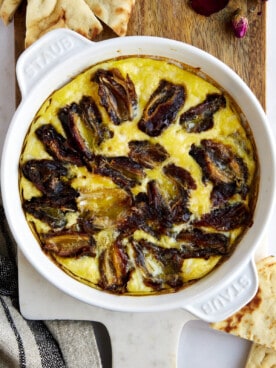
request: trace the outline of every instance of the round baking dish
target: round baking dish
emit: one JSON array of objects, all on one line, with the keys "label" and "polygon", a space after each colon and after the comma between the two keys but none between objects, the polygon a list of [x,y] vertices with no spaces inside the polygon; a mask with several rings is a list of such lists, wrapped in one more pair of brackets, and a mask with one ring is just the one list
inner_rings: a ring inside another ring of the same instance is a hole
[{"label": "round baking dish", "polygon": [[[256,292],[258,283],[254,261],[254,253],[263,237],[273,206],[275,194],[275,155],[271,132],[264,112],[257,99],[245,83],[227,66],[209,54],[192,46],[177,41],[153,37],[129,37],[113,39],[94,43],[69,30],[56,30],[47,34],[23,53],[17,62],[17,77],[23,100],[15,113],[9,128],[3,150],[1,173],[1,187],[4,207],[9,225],[18,245],[27,259],[46,279],[66,293],[86,303],[116,311],[136,312],[155,311],[183,308],[207,321],[216,321],[227,317],[248,302]],[[55,265],[42,251],[27,223],[21,204],[18,182],[18,164],[24,138],[32,120],[41,105],[50,94],[88,67],[101,61],[116,57],[138,55],[160,56],[176,60],[201,70],[214,80],[236,100],[248,120],[254,136],[260,163],[260,183],[258,197],[254,215],[254,223],[244,236],[231,257],[215,270],[193,285],[176,293],[150,296],[119,296],[100,291],[83,284],[70,277]]]}]

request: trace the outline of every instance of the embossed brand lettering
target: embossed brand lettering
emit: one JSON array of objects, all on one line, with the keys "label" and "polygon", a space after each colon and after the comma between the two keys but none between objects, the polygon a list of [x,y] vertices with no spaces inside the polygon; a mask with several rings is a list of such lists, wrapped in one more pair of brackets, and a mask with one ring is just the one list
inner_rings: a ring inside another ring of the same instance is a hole
[{"label": "embossed brand lettering", "polygon": [[202,306],[201,307],[205,314],[210,314],[219,311],[225,307],[241,294],[250,286],[251,282],[249,278],[245,275],[243,275],[224,290],[211,299],[206,303],[202,304]]},{"label": "embossed brand lettering", "polygon": [[66,37],[62,37],[64,38],[59,39],[52,43],[46,48],[29,63],[25,68],[25,72],[29,78],[33,78],[42,70],[47,66],[54,63],[57,58],[65,54],[73,48],[73,41]]}]

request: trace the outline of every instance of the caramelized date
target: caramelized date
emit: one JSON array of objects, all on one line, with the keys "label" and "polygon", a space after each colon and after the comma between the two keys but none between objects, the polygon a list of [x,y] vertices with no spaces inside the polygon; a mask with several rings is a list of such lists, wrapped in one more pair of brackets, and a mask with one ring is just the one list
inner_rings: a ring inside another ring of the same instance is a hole
[{"label": "caramelized date", "polygon": [[32,159],[25,162],[21,167],[23,173],[26,178],[34,183],[40,183],[45,181],[49,178],[55,177],[66,176],[67,172],[66,168],[63,164],[58,161],[45,159],[38,160]]},{"label": "caramelized date", "polygon": [[82,213],[78,218],[77,222],[77,226],[80,231],[90,235],[93,235],[97,233],[101,230],[102,230],[102,227],[97,227],[99,226],[95,225],[93,221],[94,219],[90,214]]},{"label": "caramelized date", "polygon": [[112,137],[113,133],[103,124],[100,112],[92,97],[88,96],[83,96],[79,104],[75,103],[75,102],[70,105],[60,109],[58,115],[71,147],[75,147],[79,154],[87,160],[93,160],[94,154],[101,142]]},{"label": "caramelized date", "polygon": [[[113,137],[113,132],[108,129],[102,122],[102,117],[98,108],[96,104],[90,96],[83,96],[79,104],[82,118],[88,130],[89,136],[89,138],[92,142],[92,147],[98,146],[104,141]],[[89,132],[90,128],[92,132]]]},{"label": "caramelized date", "polygon": [[98,93],[102,104],[106,110],[110,118],[116,126],[125,121],[131,120],[135,117],[137,108],[137,97],[134,85],[128,74],[125,79],[120,71],[116,68],[109,70],[99,69],[95,74],[92,79],[94,81],[99,85]]},{"label": "caramelized date", "polygon": [[159,187],[156,182],[157,181],[151,180],[153,181],[148,182],[147,187],[148,203],[150,210],[151,216],[148,218],[150,226],[154,228],[156,233],[164,233],[167,229],[172,227],[172,223],[170,213],[171,215],[171,210],[161,193]]},{"label": "caramelized date", "polygon": [[135,186],[136,185],[135,181],[128,178],[124,176],[121,172],[114,169],[110,166],[108,160],[103,156],[97,156],[94,160],[92,169],[94,173],[102,175],[111,178],[113,182],[117,185],[122,188],[126,188],[127,189]]},{"label": "caramelized date", "polygon": [[65,182],[60,179],[67,176],[67,169],[60,162],[52,160],[43,159],[41,160],[30,160],[23,164],[21,167],[23,175],[35,185],[44,195],[48,196],[71,196],[76,197],[78,193]]},{"label": "caramelized date", "polygon": [[24,176],[34,184],[43,194],[41,197],[32,197],[31,200],[22,202],[24,210],[54,228],[62,227],[66,225],[66,213],[69,211],[77,211],[76,200],[78,192],[74,189],[65,181],[63,179],[67,174],[67,170],[61,163],[56,161],[43,159],[44,160],[29,160],[21,167]]},{"label": "caramelized date", "polygon": [[[221,183],[214,185],[211,194],[211,199],[213,206],[218,206],[230,198],[236,193],[238,192],[236,183],[235,182],[232,182],[228,183]],[[241,196],[243,196],[247,193],[243,193],[245,194]]]},{"label": "caramelized date", "polygon": [[27,212],[32,215],[36,218],[48,224],[52,228],[63,228],[67,224],[66,213],[76,210],[75,200],[70,198],[58,198],[51,197],[51,198],[43,196],[44,197],[33,197],[31,200],[23,202],[23,209]]},{"label": "caramelized date", "polygon": [[161,163],[167,159],[169,155],[163,146],[158,143],[154,144],[146,140],[141,141],[133,141],[129,142],[129,146],[130,150],[129,153],[129,157],[140,164],[146,168],[154,168],[157,163]]},{"label": "caramelized date", "polygon": [[105,290],[112,291],[118,293],[123,293],[126,289],[126,285],[129,278],[128,256],[124,248],[121,243],[117,241],[113,243],[110,247],[102,251],[99,257],[99,267],[101,278],[99,285]]},{"label": "caramelized date", "polygon": [[172,226],[170,215],[170,209],[164,199],[155,181],[150,181],[147,186],[147,193],[141,192],[134,198],[134,202],[129,211],[127,216],[119,221],[117,229],[118,229],[121,238],[129,236],[139,229],[144,231],[157,238],[160,238],[161,233],[166,233],[168,229]]},{"label": "caramelized date", "polygon": [[170,217],[171,221],[177,224],[179,223],[188,222],[191,216],[191,213],[187,206],[188,202],[188,195],[187,191],[180,187],[178,189],[178,193],[170,202],[170,211],[171,209]]},{"label": "caramelized date", "polygon": [[62,126],[66,134],[68,140],[71,146],[75,147],[80,152],[83,157],[89,160],[93,159],[93,132],[91,128],[85,122],[81,117],[81,111],[79,105],[73,102],[71,105],[60,109],[58,112],[58,116],[62,124]]},{"label": "caramelized date", "polygon": [[[144,240],[138,241],[132,241],[132,246],[134,250],[134,258],[136,265],[142,272],[144,284],[158,291],[169,287],[178,288],[183,285],[183,281],[180,275],[180,271],[184,260],[181,256],[179,250],[172,248],[163,248]],[[159,267],[159,271],[153,275],[151,258]]]},{"label": "caramelized date", "polygon": [[221,108],[226,107],[226,100],[224,96],[216,93],[212,94],[208,94],[205,100],[201,103],[196,106],[191,108],[180,116],[180,123],[185,129],[189,133],[199,133],[203,131],[206,131],[212,128],[214,124],[213,117],[214,113],[215,113]]},{"label": "caramelized date", "polygon": [[194,224],[197,226],[211,227],[219,231],[228,231],[236,229],[242,226],[252,226],[252,216],[248,208],[242,203],[235,203],[233,204],[227,204],[218,208],[213,209],[210,213],[203,215],[200,219],[195,221]]},{"label": "caramelized date", "polygon": [[122,188],[128,189],[134,187],[144,176],[143,167],[136,162],[127,157],[122,156],[114,157],[96,156],[92,164],[92,168],[95,173],[105,176],[110,177],[113,181],[117,185]]},{"label": "caramelized date", "polygon": [[171,179],[182,187],[186,189],[193,189],[193,190],[197,188],[197,186],[194,180],[189,171],[185,169],[174,164],[168,164],[170,165],[166,165],[163,169],[164,173]]},{"label": "caramelized date", "polygon": [[109,165],[115,170],[119,171],[125,176],[130,179],[135,181],[137,183],[145,177],[145,174],[141,165],[130,158],[125,156],[119,156],[115,157],[107,158],[108,160]]},{"label": "caramelized date", "polygon": [[230,147],[223,144],[217,141],[208,139],[201,140],[200,146],[192,145],[189,153],[201,167],[203,175],[203,181],[210,180],[214,185],[213,191],[211,197],[214,205],[217,205],[223,201],[230,198],[238,192],[244,199],[248,191],[248,187],[246,183],[248,178],[248,170],[246,165],[241,158],[233,153]]},{"label": "caramelized date", "polygon": [[[225,235],[217,233],[206,233],[199,229],[190,230],[184,230],[178,235],[177,239],[180,243],[182,241],[185,243],[179,248],[164,248],[146,240],[142,239],[139,241],[132,240],[132,245],[134,252],[134,260],[136,265],[140,270],[143,276],[144,284],[156,290],[161,290],[168,287],[177,288],[183,286],[183,281],[181,277],[181,271],[184,259],[193,258],[208,258],[214,255],[224,255],[228,253],[229,244],[229,240]],[[158,265],[153,276],[153,271],[152,262]]]},{"label": "caramelized date", "polygon": [[183,105],[185,100],[185,88],[181,85],[177,85],[165,80],[162,80],[157,88],[153,93],[150,98],[144,110],[143,115],[141,119],[138,123],[139,129],[151,137],[155,137],[160,135],[169,125],[173,123],[176,116],[180,109]]},{"label": "caramelized date", "polygon": [[140,229],[159,239],[162,234],[168,234],[174,223],[185,222],[189,220],[190,216],[190,212],[187,208],[187,197],[180,190],[179,196],[174,198],[169,202],[161,191],[157,181],[152,180],[147,183],[147,193],[141,192],[135,197],[133,205],[131,207],[127,217],[119,221],[118,225],[118,229],[122,237],[129,236],[137,230]]},{"label": "caramelized date", "polygon": [[149,206],[148,197],[146,193],[141,192],[134,198],[134,202],[129,211],[128,215],[124,218],[120,219],[118,223],[117,229],[120,234],[120,238],[123,238],[132,235],[136,230],[141,229],[153,235],[154,233],[152,229],[148,226],[147,221],[151,216],[151,211]]},{"label": "caramelized date", "polygon": [[228,253],[229,247],[229,238],[223,234],[217,233],[211,233],[205,232],[196,228],[192,230],[182,230],[177,236],[177,241],[183,241],[184,243],[182,246],[182,256],[186,258],[193,258],[202,257],[207,258],[214,255],[224,255]]},{"label": "caramelized date", "polygon": [[53,157],[56,160],[66,163],[74,164],[78,166],[82,166],[83,162],[80,157],[77,151],[69,145],[68,141],[60,134],[59,134],[51,124],[45,124],[38,128],[35,132],[38,138],[43,144],[47,153]]},{"label": "caramelized date", "polygon": [[163,171],[173,182],[176,188],[176,193],[174,197],[170,202],[171,213],[170,215],[172,222],[179,223],[183,222],[187,222],[190,218],[191,213],[187,207],[189,195],[189,191],[197,188],[196,184],[190,173],[185,169],[174,164],[171,164],[164,166]]},{"label": "caramelized date", "polygon": [[45,236],[42,240],[42,245],[43,249],[51,253],[53,253],[61,257],[68,257],[91,256],[95,257],[95,241],[91,235],[84,234],[80,233],[75,233],[65,232],[58,234],[49,234]]},{"label": "caramelized date", "polygon": [[170,273],[174,272],[178,273],[182,270],[181,269],[183,262],[183,258],[180,250],[173,248],[166,248],[160,247],[151,242],[145,241],[146,240],[141,240],[140,244],[141,244],[143,248],[145,248],[163,265],[165,274],[166,273]]},{"label": "caramelized date", "polygon": [[215,183],[229,183],[235,181],[237,182],[237,184],[243,183],[247,180],[248,176],[248,172],[247,168],[242,159],[234,154],[229,146],[224,145],[224,144],[217,141],[208,139],[204,139],[199,146],[192,145],[191,149],[189,153],[196,161],[200,166],[202,170],[204,175],[204,179],[210,180]]}]

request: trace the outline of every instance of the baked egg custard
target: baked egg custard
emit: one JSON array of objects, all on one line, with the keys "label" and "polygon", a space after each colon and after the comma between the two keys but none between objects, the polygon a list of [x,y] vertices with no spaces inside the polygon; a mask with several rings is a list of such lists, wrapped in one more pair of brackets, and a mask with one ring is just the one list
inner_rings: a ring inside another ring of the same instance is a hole
[{"label": "baked egg custard", "polygon": [[66,273],[89,286],[111,293],[133,295],[146,295],[177,291],[202,278],[229,257],[252,222],[258,187],[259,173],[256,149],[250,128],[239,108],[227,93],[199,71],[167,59],[144,57],[126,57],[106,61],[91,67],[52,94],[42,105],[32,122],[23,144],[19,167],[20,176],[19,183],[23,209],[27,220],[43,251]]}]

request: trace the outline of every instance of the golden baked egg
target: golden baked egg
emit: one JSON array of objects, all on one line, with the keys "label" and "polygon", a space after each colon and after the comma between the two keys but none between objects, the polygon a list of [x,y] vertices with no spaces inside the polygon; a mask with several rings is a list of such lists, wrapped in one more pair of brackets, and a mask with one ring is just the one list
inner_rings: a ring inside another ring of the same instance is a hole
[{"label": "golden baked egg", "polygon": [[252,222],[258,187],[258,160],[251,131],[240,110],[228,94],[198,71],[170,60],[145,57],[127,57],[111,60],[92,66],[55,92],[45,101],[33,120],[25,139],[20,160],[20,193],[26,218],[42,249],[55,263],[71,276],[88,285],[112,293],[132,295],[144,295],[176,291],[203,277],[229,257]]}]

